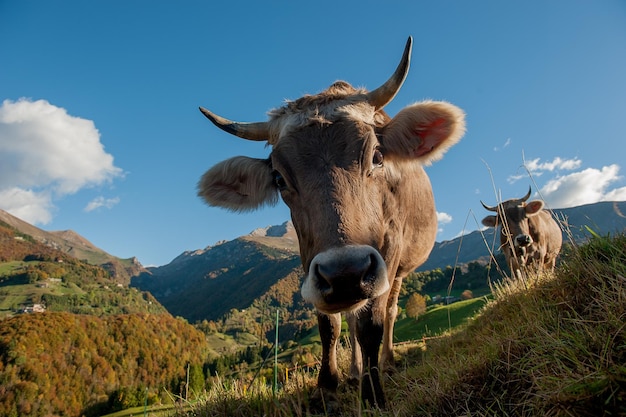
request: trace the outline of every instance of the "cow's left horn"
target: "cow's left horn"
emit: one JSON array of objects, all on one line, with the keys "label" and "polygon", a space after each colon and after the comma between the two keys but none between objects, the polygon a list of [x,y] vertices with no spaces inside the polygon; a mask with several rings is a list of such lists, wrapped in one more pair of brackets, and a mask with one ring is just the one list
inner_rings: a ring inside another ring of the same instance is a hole
[{"label": "cow's left horn", "polygon": [[524,202],[528,200],[531,195],[531,188],[529,185],[529,189],[527,193],[524,197],[521,198],[521,201]]},{"label": "cow's left horn", "polygon": [[489,211],[497,212],[497,206],[493,207],[489,206],[487,206],[482,200],[480,201],[484,208],[488,210]]},{"label": "cow's left horn", "polygon": [[200,106],[200,111],[214,124],[219,128],[226,132],[248,140],[259,141],[264,141],[269,139],[269,124],[266,122],[242,123],[229,120],[219,116]]},{"label": "cow's left horn", "polygon": [[374,106],[376,110],[382,109],[386,105],[395,97],[402,85],[408,73],[410,64],[410,58],[412,47],[412,37],[409,36],[405,48],[401,61],[392,76],[381,86],[367,94],[367,102]]}]

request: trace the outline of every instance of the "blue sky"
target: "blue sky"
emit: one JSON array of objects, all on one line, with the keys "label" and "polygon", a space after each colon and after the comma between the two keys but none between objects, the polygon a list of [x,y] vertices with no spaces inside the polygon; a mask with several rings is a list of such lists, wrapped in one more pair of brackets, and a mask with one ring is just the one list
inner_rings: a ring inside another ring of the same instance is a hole
[{"label": "blue sky", "polygon": [[242,215],[206,206],[196,195],[196,184],[203,172],[221,160],[238,155],[266,157],[269,151],[263,144],[239,140],[213,127],[198,111],[200,104],[225,117],[243,121],[265,121],[267,111],[303,94],[319,92],[339,78],[371,90],[386,80],[396,68],[408,35],[414,38],[411,70],[402,89],[386,109],[392,116],[405,106],[424,99],[445,100],[462,107],[467,115],[467,134],[441,160],[427,168],[434,190],[440,221],[439,242],[479,228],[485,213],[479,200],[495,205],[498,194],[504,199],[522,196],[531,184],[553,209],[607,200],[626,200],[626,133],[626,2],[620,0],[490,1],[318,1],[314,2],[104,1],[3,1],[0,9],[0,207],[46,230],[72,229],[111,254],[124,258],[136,255],[144,265],[164,265],[186,250],[194,250],[290,219],[285,204]]}]

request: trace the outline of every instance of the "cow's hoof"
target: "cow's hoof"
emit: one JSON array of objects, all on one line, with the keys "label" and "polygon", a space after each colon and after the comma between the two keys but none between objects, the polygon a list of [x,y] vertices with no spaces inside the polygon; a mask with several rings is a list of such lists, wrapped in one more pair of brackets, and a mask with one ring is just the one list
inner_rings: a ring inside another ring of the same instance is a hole
[{"label": "cow's hoof", "polygon": [[396,373],[397,369],[395,365],[396,364],[385,364],[385,365],[382,369],[383,374],[388,375],[392,375]]},{"label": "cow's hoof", "polygon": [[360,377],[356,376],[351,376],[347,378],[346,383],[351,387],[359,387],[360,383]]},{"label": "cow's hoof", "polygon": [[321,388],[317,388],[313,393],[310,398],[309,407],[309,412],[314,414],[331,415],[338,414],[340,409],[340,405],[337,397],[335,393]]},{"label": "cow's hoof", "polygon": [[363,378],[361,389],[361,394],[363,403],[372,407],[376,407],[382,409],[386,409],[386,402],[384,394],[377,375],[374,379],[369,374],[365,374]]}]

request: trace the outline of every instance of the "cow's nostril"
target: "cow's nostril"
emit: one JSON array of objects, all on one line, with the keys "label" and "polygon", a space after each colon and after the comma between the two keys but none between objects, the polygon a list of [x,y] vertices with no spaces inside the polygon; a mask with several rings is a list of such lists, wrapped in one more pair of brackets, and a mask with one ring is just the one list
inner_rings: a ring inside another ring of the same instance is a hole
[{"label": "cow's nostril", "polygon": [[378,262],[375,256],[369,255],[369,260],[364,266],[364,271],[360,281],[360,285],[362,289],[368,289],[377,282],[378,276],[377,274]]},{"label": "cow's nostril", "polygon": [[317,264],[315,267],[315,274],[317,278],[316,283],[319,290],[322,294],[327,294],[332,292],[332,286],[331,281],[333,275],[328,272],[324,272],[324,265]]},{"label": "cow's nostril", "polygon": [[524,247],[522,246],[527,246],[531,244],[532,242],[532,238],[528,235],[518,235],[516,240],[517,240],[518,245]]}]

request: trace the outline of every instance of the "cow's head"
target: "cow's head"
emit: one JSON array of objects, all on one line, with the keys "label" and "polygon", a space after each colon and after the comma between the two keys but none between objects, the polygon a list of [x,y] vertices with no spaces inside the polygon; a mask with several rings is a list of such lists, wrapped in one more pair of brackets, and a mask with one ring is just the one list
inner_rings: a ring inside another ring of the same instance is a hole
[{"label": "cow's head", "polygon": [[234,135],[251,140],[267,141],[273,147],[269,159],[256,159],[240,156],[219,163],[204,174],[199,184],[199,194],[208,204],[238,211],[253,210],[265,204],[274,204],[280,195],[291,211],[292,220],[298,235],[303,266],[307,274],[302,289],[303,297],[314,304],[320,311],[331,313],[358,308],[372,298],[385,294],[389,286],[385,253],[390,250],[386,232],[399,211],[420,211],[420,206],[400,207],[399,183],[414,180],[412,186],[430,191],[429,181],[415,180],[402,175],[402,164],[424,165],[440,158],[447,149],[459,140],[464,132],[464,114],[460,109],[448,103],[427,101],[406,107],[391,119],[382,109],[396,95],[408,72],[412,41],[409,37],[401,62],[392,77],[380,87],[370,92],[354,88],[346,82],[336,82],[320,94],[302,97],[270,112],[269,121],[257,123],[238,123],[223,118],[205,109],[200,109],[216,126]]},{"label": "cow's head", "polygon": [[520,199],[512,199],[503,202],[494,207],[488,206],[481,201],[482,206],[490,211],[496,212],[498,214],[487,216],[482,220],[482,224],[488,227],[495,227],[500,226],[500,235],[501,243],[504,249],[509,248],[512,255],[517,256],[523,265],[526,259],[526,250],[533,242],[529,225],[529,218],[535,216],[543,209],[544,205],[543,201],[539,200],[534,200],[526,203],[531,194],[531,188],[529,187],[528,193]]}]

